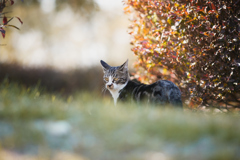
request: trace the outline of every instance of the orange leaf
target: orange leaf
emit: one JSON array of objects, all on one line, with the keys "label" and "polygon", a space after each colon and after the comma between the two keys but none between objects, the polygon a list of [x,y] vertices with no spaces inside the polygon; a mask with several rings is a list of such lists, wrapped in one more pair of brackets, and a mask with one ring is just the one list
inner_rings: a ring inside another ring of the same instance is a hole
[{"label": "orange leaf", "polygon": [[123,11],[124,9],[124,13],[131,13],[130,8],[130,6],[125,6],[127,7],[124,7]]},{"label": "orange leaf", "polygon": [[211,1],[211,6],[213,10],[216,10],[216,8],[212,2]]}]

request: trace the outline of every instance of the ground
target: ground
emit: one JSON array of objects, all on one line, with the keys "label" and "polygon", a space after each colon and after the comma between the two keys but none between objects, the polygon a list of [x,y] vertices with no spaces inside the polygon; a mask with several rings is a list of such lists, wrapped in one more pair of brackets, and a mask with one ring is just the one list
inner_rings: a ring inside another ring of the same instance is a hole
[{"label": "ground", "polygon": [[192,160],[211,159],[215,160],[236,159],[240,159],[240,127],[239,122],[240,118],[239,113],[205,112],[200,111],[165,109],[158,107],[121,103],[115,106],[110,98],[105,98],[100,95],[94,93],[80,92],[66,96],[55,93],[47,93],[38,86],[29,88],[15,83],[9,83],[7,80],[0,85],[0,159],[7,160],[66,160],[64,159],[73,160],[176,160],[187,159]]}]

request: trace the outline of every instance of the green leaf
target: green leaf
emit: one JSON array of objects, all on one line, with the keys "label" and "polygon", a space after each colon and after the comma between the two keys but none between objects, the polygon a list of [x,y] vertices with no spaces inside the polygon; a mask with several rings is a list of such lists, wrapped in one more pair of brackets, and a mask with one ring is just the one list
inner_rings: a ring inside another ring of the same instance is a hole
[{"label": "green leaf", "polygon": [[7,26],[12,27],[17,29],[20,30],[19,28],[13,25],[4,25]]}]

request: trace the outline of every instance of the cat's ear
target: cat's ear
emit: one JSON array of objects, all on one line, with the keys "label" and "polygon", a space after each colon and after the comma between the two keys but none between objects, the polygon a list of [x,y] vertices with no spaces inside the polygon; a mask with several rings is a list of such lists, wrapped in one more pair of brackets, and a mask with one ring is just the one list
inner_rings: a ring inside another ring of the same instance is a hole
[{"label": "cat's ear", "polygon": [[100,62],[102,66],[104,71],[108,70],[111,66],[107,64],[107,63],[102,60]]},{"label": "cat's ear", "polygon": [[119,67],[119,70],[122,71],[128,71],[128,58],[127,61]]}]

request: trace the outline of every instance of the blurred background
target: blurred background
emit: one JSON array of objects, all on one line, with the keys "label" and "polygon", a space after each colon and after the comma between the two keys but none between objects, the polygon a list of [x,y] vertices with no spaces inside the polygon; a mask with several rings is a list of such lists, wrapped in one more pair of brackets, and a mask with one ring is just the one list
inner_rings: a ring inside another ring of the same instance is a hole
[{"label": "blurred background", "polygon": [[102,95],[103,82],[102,77],[103,73],[100,63],[101,59],[114,66],[121,65],[129,58],[130,71],[134,72],[133,65],[135,58],[130,45],[130,37],[128,33],[129,17],[123,13],[124,3],[120,0],[23,0],[15,0],[13,5],[5,8],[3,12],[8,12],[8,18],[15,16],[22,18],[23,26],[16,17],[10,23],[21,29],[7,28],[5,38],[0,37],[0,160],[141,160],[193,160],[211,159],[216,160],[239,159],[240,129],[240,118],[238,114],[232,116],[218,109],[189,112],[185,112],[157,107],[146,106],[140,104],[126,103],[119,103],[118,107],[113,107],[112,98],[107,96],[108,92]]},{"label": "blurred background", "polygon": [[124,5],[122,0],[67,0],[30,0],[26,1],[15,1],[14,5],[8,7],[3,11],[10,11],[8,17],[16,16],[21,18],[23,25],[15,18],[11,23],[21,29],[7,28],[5,39],[1,38],[0,57],[1,68],[0,75],[1,80],[7,77],[9,80],[18,81],[28,84],[35,84],[40,80],[42,85],[51,90],[66,90],[71,91],[77,87],[79,89],[101,90],[102,77],[102,69],[99,62],[101,59],[107,62],[111,65],[119,65],[129,59],[129,67],[132,68],[134,57],[130,49],[130,36],[127,32],[129,24],[128,17],[123,11]]}]

